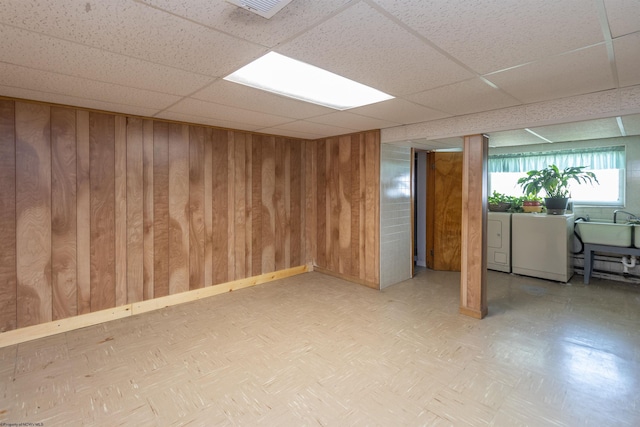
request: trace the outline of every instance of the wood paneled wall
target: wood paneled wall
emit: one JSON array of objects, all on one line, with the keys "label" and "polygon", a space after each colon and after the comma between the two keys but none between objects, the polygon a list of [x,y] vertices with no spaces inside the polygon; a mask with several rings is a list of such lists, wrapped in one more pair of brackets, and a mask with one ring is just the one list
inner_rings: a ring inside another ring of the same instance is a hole
[{"label": "wood paneled wall", "polygon": [[316,160],[316,204],[317,208],[316,221],[316,250],[315,264],[323,270],[374,288],[379,288],[380,234],[380,131],[369,131],[316,141],[310,149],[314,151],[310,156]]},{"label": "wood paneled wall", "polygon": [[0,332],[25,327],[290,268],[314,262],[322,270],[375,288],[379,287],[379,201],[380,133],[373,131],[313,141],[169,122],[0,98]]}]

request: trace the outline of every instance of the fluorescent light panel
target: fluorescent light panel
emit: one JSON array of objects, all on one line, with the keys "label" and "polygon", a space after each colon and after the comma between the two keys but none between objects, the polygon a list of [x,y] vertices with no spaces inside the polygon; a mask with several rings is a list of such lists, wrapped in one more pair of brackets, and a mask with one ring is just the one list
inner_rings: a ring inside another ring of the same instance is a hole
[{"label": "fluorescent light panel", "polygon": [[226,80],[267,91],[284,96],[340,110],[345,110],[394,98],[394,97],[378,90],[322,69],[274,52],[270,52],[224,78]]}]

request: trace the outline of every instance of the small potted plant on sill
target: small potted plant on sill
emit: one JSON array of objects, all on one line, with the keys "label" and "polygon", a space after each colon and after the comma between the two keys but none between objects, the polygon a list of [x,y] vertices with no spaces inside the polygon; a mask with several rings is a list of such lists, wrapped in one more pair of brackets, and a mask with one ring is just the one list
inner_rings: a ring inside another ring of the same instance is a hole
[{"label": "small potted plant on sill", "polygon": [[493,191],[492,195],[488,198],[488,206],[490,211],[495,212],[505,212],[509,210],[511,206],[511,197],[501,193]]},{"label": "small potted plant on sill", "polygon": [[579,183],[599,183],[594,173],[590,172],[584,171],[585,166],[573,167],[568,167],[562,170],[555,165],[549,165],[548,167],[540,170],[534,170],[527,172],[527,176],[519,179],[517,184],[521,185],[525,194],[537,196],[540,191],[544,190],[546,195],[545,204],[548,214],[564,214],[570,197],[568,185],[571,179]]},{"label": "small potted plant on sill", "polygon": [[522,211],[526,213],[538,213],[542,212],[543,206],[541,197],[537,196],[537,194],[527,194],[521,198],[522,200]]}]

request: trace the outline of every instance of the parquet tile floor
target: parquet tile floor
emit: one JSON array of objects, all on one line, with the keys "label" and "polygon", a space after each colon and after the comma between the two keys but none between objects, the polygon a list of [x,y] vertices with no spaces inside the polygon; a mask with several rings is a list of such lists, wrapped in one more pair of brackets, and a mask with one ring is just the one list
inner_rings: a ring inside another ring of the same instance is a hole
[{"label": "parquet tile floor", "polygon": [[317,273],[310,273],[202,300],[0,349],[0,425],[27,423],[51,426],[406,426],[430,425],[481,426],[639,426],[640,416],[640,286],[595,280],[585,287],[577,275],[568,285],[490,271],[488,276],[489,316],[481,321],[459,315],[459,273],[420,270],[416,277],[380,292]]}]

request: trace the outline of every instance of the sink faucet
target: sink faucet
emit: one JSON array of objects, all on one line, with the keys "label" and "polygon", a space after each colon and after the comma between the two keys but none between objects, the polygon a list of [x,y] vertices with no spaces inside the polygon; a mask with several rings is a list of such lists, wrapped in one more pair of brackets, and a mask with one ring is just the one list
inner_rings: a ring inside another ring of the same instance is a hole
[{"label": "sink faucet", "polygon": [[617,223],[616,218],[617,218],[617,214],[620,213],[628,215],[627,220],[628,221],[639,221],[640,219],[637,215],[631,213],[623,210],[615,210],[613,214],[613,223]]}]

